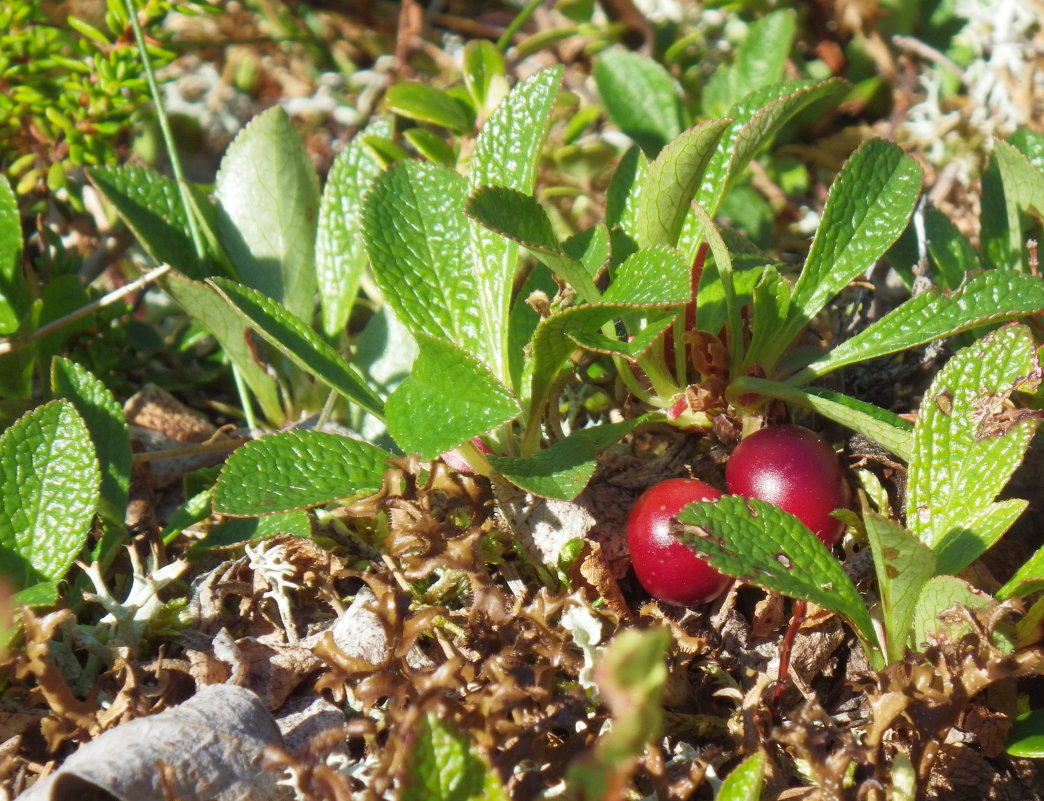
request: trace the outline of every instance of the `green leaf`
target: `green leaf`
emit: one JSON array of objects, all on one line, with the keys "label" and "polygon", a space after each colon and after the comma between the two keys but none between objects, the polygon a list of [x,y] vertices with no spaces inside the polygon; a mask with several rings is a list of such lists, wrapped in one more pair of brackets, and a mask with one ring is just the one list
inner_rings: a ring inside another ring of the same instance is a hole
[{"label": "green leaf", "polygon": [[[841,93],[846,84],[838,78],[818,83],[793,81],[772,85],[753,91],[729,109],[727,116],[733,119],[723,134],[707,168],[704,179],[695,200],[713,218],[730,186],[731,180],[742,172],[759,150],[767,146],[787,121],[811,104]],[[695,250],[696,238],[684,236],[680,249],[685,253]],[[686,234],[690,231],[690,221],[686,222]]]},{"label": "green leaf", "polygon": [[385,105],[389,111],[407,118],[440,126],[459,134],[464,133],[470,129],[471,123],[461,104],[446,93],[426,84],[417,82],[398,82],[389,87],[385,95]]},{"label": "green leaf", "polygon": [[684,129],[684,115],[680,100],[680,90],[675,80],[662,65],[646,56],[620,48],[611,48],[600,53],[595,64],[594,76],[597,89],[610,119],[649,155],[654,156]]},{"label": "green leaf", "polygon": [[35,584],[14,594],[11,599],[13,607],[25,606],[31,608],[44,608],[56,606],[61,598],[60,581],[48,581]]},{"label": "green leaf", "polygon": [[642,249],[628,257],[613,273],[613,279],[601,299],[603,303],[637,304],[686,303],[691,295],[689,266],[683,261],[679,253],[672,248],[660,245]]},{"label": "green leaf", "polygon": [[256,116],[236,137],[225,153],[216,177],[215,196],[219,205],[219,229],[223,244],[242,282],[260,291],[298,317],[310,322],[313,315],[316,289],[315,256],[316,231],[320,198],[317,174],[303,144],[282,107],[276,106]]},{"label": "green leaf", "polygon": [[1025,598],[1032,594],[1044,589],[1044,547],[1040,547],[1016,572],[994,595],[1000,601],[1013,597]]},{"label": "green leaf", "polygon": [[944,288],[955,289],[963,283],[967,274],[983,266],[978,254],[969,240],[959,230],[946,214],[931,206],[924,215],[924,232],[928,252],[938,271],[939,282]]},{"label": "green leaf", "polygon": [[804,382],[850,364],[909,349],[936,339],[987,325],[1023,317],[1030,317],[1044,311],[1044,282],[1037,276],[1019,274],[1008,271],[989,270],[975,274],[956,292],[948,292],[932,289],[911,298],[854,336],[842,342],[830,352],[812,363],[790,380],[796,383]]},{"label": "green leaf", "polygon": [[702,100],[705,113],[712,117],[723,116],[731,106],[753,91],[779,82],[783,76],[783,71],[793,43],[796,27],[796,16],[792,10],[786,9],[767,14],[759,20],[751,24],[732,64],[720,67],[706,84]]},{"label": "green leaf", "polygon": [[1044,709],[1035,709],[1020,715],[1015,719],[1009,734],[1006,752],[1011,755],[1017,757],[1038,759],[1044,757]]},{"label": "green leaf", "polygon": [[[769,265],[765,267],[751,293],[751,342],[743,363],[744,369],[761,360],[764,352],[771,347],[774,339],[783,327],[790,307],[791,285],[782,277],[774,266]],[[699,298],[702,299],[703,292],[701,288]]]},{"label": "green leaf", "polygon": [[452,167],[456,164],[457,152],[445,139],[429,129],[418,126],[404,130],[402,135],[414,148],[418,152],[428,160],[446,167]]},{"label": "green leaf", "polygon": [[212,286],[191,280],[177,273],[167,273],[162,283],[164,289],[184,311],[192,317],[218,341],[226,355],[238,369],[249,387],[255,395],[268,421],[277,425],[283,423],[283,411],[279,401],[275,381],[254,361],[253,354],[244,337],[246,327],[239,316],[229,313],[229,304]]},{"label": "green leaf", "polygon": [[595,331],[570,332],[565,335],[583,349],[608,355],[618,355],[633,362],[641,358],[651,346],[674,322],[677,312],[671,312],[662,316],[654,316],[626,342]]},{"label": "green leaf", "polygon": [[189,234],[188,216],[174,180],[153,171],[134,165],[93,167],[86,172],[93,185],[112,206],[151,258],[159,264],[167,263],[191,277],[198,278],[205,274],[205,268],[199,261]]},{"label": "green leaf", "polygon": [[237,517],[251,517],[314,507],[342,499],[372,494],[382,487],[385,462],[392,454],[367,443],[346,437],[312,430],[293,430],[272,434],[246,444],[232,453],[221,472],[214,490],[214,509],[216,513]]},{"label": "green leaf", "polygon": [[784,329],[779,332],[776,345],[767,351],[762,366],[771,370],[783,351],[826,304],[854,278],[872,266],[903,231],[919,196],[922,174],[919,166],[896,145],[880,140],[872,140],[863,144],[848,161],[831,187],[821,221],[805,264],[793,291],[790,316]]},{"label": "green leaf", "polygon": [[22,589],[46,580],[61,580],[85,544],[97,506],[101,476],[87,427],[70,401],[56,400],[39,407],[23,416],[0,436],[0,468],[3,472],[2,493],[0,497],[0,571]]},{"label": "green leaf", "polygon": [[243,518],[231,518],[212,528],[203,539],[193,543],[188,552],[190,557],[197,555],[206,550],[221,548],[281,535],[289,535],[301,538],[311,537],[311,526],[308,512],[304,510],[295,510],[288,512],[272,514],[261,517]]},{"label": "green leaf", "polygon": [[378,418],[383,417],[383,401],[367,383],[365,378],[316,332],[286,309],[274,302],[258,291],[223,278],[208,280],[232,308],[239,312],[253,330],[310,374]]},{"label": "green leaf", "polygon": [[1032,214],[1039,218],[1044,217],[1044,174],[1035,168],[1028,158],[1007,142],[1000,140],[994,142],[994,149],[983,177],[982,186],[981,240],[984,256],[996,269],[1028,271],[1028,251],[1025,245],[1023,215]]},{"label": "green leaf", "polygon": [[566,254],[554,231],[550,218],[535,198],[506,187],[485,187],[479,189],[467,202],[464,213],[488,229],[525,247],[539,260],[576,290],[581,300],[588,303],[597,301],[600,295],[586,266],[577,259]]},{"label": "green leaf", "polygon": [[486,798],[492,801],[507,801],[508,795],[497,774],[477,751],[469,736],[438,715],[429,712],[418,720],[413,733],[413,742],[406,759],[405,774],[402,783],[402,801],[479,801]]},{"label": "green leaf", "polygon": [[863,519],[872,551],[884,621],[888,661],[893,662],[902,658],[909,636],[916,606],[923,586],[936,573],[936,560],[934,552],[901,526],[886,518],[864,509]]},{"label": "green leaf", "polygon": [[939,616],[956,605],[964,606],[971,610],[982,610],[996,606],[996,602],[985,593],[972,587],[968,582],[951,575],[937,575],[925,584],[918,599],[912,622],[912,640],[915,647],[919,649],[926,643],[944,641],[955,642],[971,630],[970,623],[939,620]]},{"label": "green leaf", "polygon": [[1011,323],[956,353],[935,377],[921,403],[914,432],[914,455],[908,471],[907,524],[915,535],[938,554],[938,573],[954,574],[970,564],[999,538],[1022,512],[1027,502],[1018,500],[994,501],[1022,460],[1041,416],[1037,411],[1004,408],[1014,391],[1040,383],[1041,370],[1032,334],[1026,327]]},{"label": "green leaf", "polygon": [[478,435],[516,418],[521,410],[513,394],[482,364],[472,355],[450,342],[426,335],[417,335],[419,354],[410,376],[400,384],[388,399],[386,408],[389,433],[405,452],[418,452],[423,459],[431,459]]},{"label": "green leaf", "polygon": [[732,120],[725,119],[708,121],[687,130],[667,145],[650,165],[646,173],[637,209],[636,228],[638,245],[676,245],[692,201],[703,180],[706,169],[723,134]]},{"label": "green leaf", "polygon": [[363,229],[374,275],[383,296],[406,328],[414,335],[439,336],[454,342],[473,342],[483,338],[483,322],[475,292],[474,268],[467,255],[468,222],[463,214],[466,186],[462,178],[448,169],[417,161],[404,161],[377,177],[363,202]]},{"label": "green leaf", "polygon": [[131,469],[131,443],[123,411],[109,390],[85,368],[67,359],[59,357],[52,362],[52,386],[55,396],[69,400],[86,424],[101,467],[100,501],[98,511],[113,526],[123,530],[125,525]]},{"label": "green leaf", "polygon": [[564,252],[582,263],[590,276],[595,276],[609,261],[612,248],[610,233],[604,225],[599,224],[587,229],[577,232],[566,239],[561,245]]},{"label": "green leaf", "polygon": [[1008,138],[1008,142],[1024,155],[1037,171],[1044,172],[1044,135],[1027,128],[1019,128]]},{"label": "green leaf", "polygon": [[472,39],[464,46],[463,67],[462,71],[465,84],[478,109],[485,108],[496,94],[496,85],[506,88],[504,81],[505,67],[502,54],[492,42],[482,39]]},{"label": "green leaf", "polygon": [[650,414],[638,418],[581,429],[531,456],[513,458],[493,456],[487,457],[493,467],[515,485],[535,495],[558,500],[571,500],[581,493],[591,478],[596,467],[596,456],[599,451],[615,443],[639,425],[653,418]]},{"label": "green leaf", "polygon": [[320,202],[318,227],[315,250],[316,270],[324,333],[330,338],[336,337],[345,329],[367,262],[366,254],[362,239],[362,198],[374,179],[381,171],[381,165],[362,139],[367,135],[390,136],[391,126],[387,120],[376,120],[355,137],[337,157],[330,169]]},{"label": "green leaf", "polygon": [[623,156],[613,174],[606,192],[606,201],[605,224],[612,229],[617,229],[622,232],[636,245],[638,237],[638,210],[649,162],[638,147],[631,147]]},{"label": "green leaf", "polygon": [[872,661],[876,658],[877,639],[870,616],[858,592],[840,564],[814,534],[795,517],[764,501],[726,494],[715,502],[702,502],[686,506],[676,518],[684,525],[678,538],[723,573],[794,598],[805,599],[846,618],[860,636]]},{"label": "green leaf", "polygon": [[15,195],[6,177],[0,174],[0,335],[14,334],[31,303],[29,292],[21,268],[22,240],[21,224]]},{"label": "green leaf", "polygon": [[654,310],[662,314],[675,314],[677,307],[644,307],[625,303],[609,304],[600,303],[570,308],[553,314],[540,322],[532,338],[532,371],[530,401],[532,411],[542,409],[555,379],[568,357],[576,348],[575,342],[567,337],[569,333],[583,333],[599,331],[605,324],[620,316],[641,310],[648,319]]},{"label": "green leaf", "polygon": [[[536,73],[514,87],[489,116],[477,138],[470,164],[468,187],[470,194],[484,186],[504,186],[527,195],[533,195],[538,161],[549,124],[550,116],[562,77],[562,66],[557,66]],[[470,222],[472,278],[466,291],[480,317],[479,336],[456,341],[471,347],[503,382],[509,379],[508,356],[504,351],[507,343],[511,293],[517,262],[517,245],[498,236],[477,223]]]},{"label": "green leaf", "polygon": [[760,801],[764,775],[764,758],[763,753],[759,751],[743,760],[740,764],[735,767],[722,783],[716,796],[716,801]]},{"label": "green leaf", "polygon": [[913,457],[914,448],[911,423],[892,412],[834,391],[816,387],[799,387],[749,376],[744,376],[730,383],[728,391],[730,398],[749,392],[775,398],[810,409],[827,418],[855,430],[886,448],[903,460],[909,462]]}]

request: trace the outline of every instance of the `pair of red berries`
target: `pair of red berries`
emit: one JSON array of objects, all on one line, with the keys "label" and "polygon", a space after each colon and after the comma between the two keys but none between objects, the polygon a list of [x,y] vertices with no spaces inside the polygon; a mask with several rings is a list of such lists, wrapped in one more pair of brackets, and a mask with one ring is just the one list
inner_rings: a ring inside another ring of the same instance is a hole
[{"label": "pair of red berries", "polygon": [[[800,426],[782,425],[760,430],[741,441],[727,461],[725,476],[727,489],[732,494],[761,499],[777,506],[798,518],[829,548],[836,543],[845,526],[829,513],[846,506],[848,494],[840,462],[832,448],[816,434]],[[629,515],[627,530],[632,563],[639,582],[654,597],[667,602],[689,606],[708,602],[722,593],[732,579],[717,572],[671,534],[669,528],[671,521],[683,507],[693,502],[718,500],[722,493],[704,482],[689,478],[674,478],[652,486],[637,499]]]}]

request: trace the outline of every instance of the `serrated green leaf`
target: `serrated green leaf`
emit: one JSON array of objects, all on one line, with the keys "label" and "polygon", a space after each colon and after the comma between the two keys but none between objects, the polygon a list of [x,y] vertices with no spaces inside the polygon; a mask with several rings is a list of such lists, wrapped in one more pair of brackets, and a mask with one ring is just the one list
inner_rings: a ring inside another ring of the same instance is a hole
[{"label": "serrated green leaf", "polygon": [[282,107],[276,106],[257,116],[238,134],[225,153],[216,177],[215,194],[219,208],[218,226],[223,245],[242,283],[258,290],[300,318],[310,322],[313,315],[316,289],[315,246],[320,193],[316,172],[300,138]]},{"label": "serrated green leaf", "polygon": [[358,291],[359,284],[367,262],[362,236],[362,197],[383,167],[363,141],[365,135],[390,136],[391,126],[387,120],[375,120],[338,155],[330,169],[321,197],[315,252],[317,281],[322,314],[323,330],[327,337],[334,338],[344,330]]},{"label": "serrated green leaf", "polygon": [[656,304],[663,303],[685,303],[691,298],[691,290],[689,266],[683,261],[679,253],[672,248],[660,245],[642,249],[628,257],[614,272],[612,281],[602,297],[602,303]]},{"label": "serrated green leaf", "polygon": [[0,175],[0,335],[8,335],[16,331],[31,302],[27,286],[21,270],[22,232],[16,197],[5,175]]},{"label": "serrated green leaf", "polygon": [[815,387],[798,387],[769,380],[744,376],[730,383],[728,392],[731,397],[749,392],[775,398],[810,409],[825,417],[862,434],[881,445],[906,462],[911,460],[914,452],[912,427],[909,422],[890,411],[825,388]]},{"label": "serrated green leaf", "polygon": [[4,472],[0,506],[0,571],[22,589],[42,581],[62,579],[85,544],[97,506],[101,476],[87,427],[70,402],[58,399],[37,408],[22,417],[0,436],[0,468]]},{"label": "serrated green leaf", "polygon": [[197,256],[190,236],[188,217],[176,184],[172,179],[150,170],[134,165],[93,167],[86,172],[93,185],[113,207],[151,258],[159,264],[167,263],[193,278],[203,277],[205,271]]},{"label": "serrated green leaf", "polygon": [[643,307],[632,304],[606,304],[600,303],[570,308],[552,315],[540,322],[532,338],[532,370],[530,404],[532,409],[539,410],[545,402],[554,380],[568,357],[577,346],[566,335],[573,332],[581,333],[598,331],[607,323],[622,315],[640,311],[648,317],[655,311],[662,313],[675,313],[677,307]]},{"label": "serrated green leaf", "polygon": [[[533,194],[538,162],[549,124],[550,116],[562,77],[562,66],[557,66],[538,72],[516,85],[489,116],[477,138],[471,160],[468,178],[469,194],[484,186],[504,186],[527,195]],[[503,381],[509,380],[508,358],[504,351],[506,345],[512,285],[517,263],[517,245],[498,236],[477,223],[470,222],[470,239],[472,278],[467,291],[481,319],[481,336],[457,341],[471,347],[480,359],[490,365],[494,373]]]},{"label": "serrated green leaf", "polygon": [[248,443],[231,454],[215,485],[213,503],[215,512],[235,517],[252,517],[313,507],[346,498],[363,496],[376,492],[382,485],[386,461],[392,454],[370,444],[346,437],[313,430],[292,430],[269,435]]},{"label": "serrated green leaf", "polygon": [[646,56],[620,48],[611,48],[600,53],[595,64],[594,75],[596,86],[609,117],[616,126],[638,144],[647,155],[654,156],[685,127],[679,85],[662,65]]},{"label": "serrated green leaf", "polygon": [[982,205],[980,237],[984,256],[997,269],[1027,271],[1029,254],[1025,244],[1023,215],[1032,214],[1039,219],[1044,217],[1044,174],[1037,170],[1025,155],[1008,142],[997,139],[982,181]]},{"label": "serrated green leaf", "polygon": [[363,229],[374,275],[384,298],[407,329],[415,336],[424,335],[439,336],[454,342],[474,342],[483,339],[483,323],[474,292],[474,269],[467,256],[468,221],[463,214],[467,186],[462,178],[450,170],[419,161],[404,161],[377,177],[363,202]]},{"label": "serrated green leaf", "polygon": [[131,469],[131,445],[125,417],[121,407],[107,388],[85,368],[67,359],[58,357],[52,363],[52,388],[56,397],[68,399],[86,424],[101,467],[100,501],[98,511],[113,526],[123,530],[125,525]]},{"label": "serrated green leaf", "polygon": [[274,302],[258,291],[223,278],[215,278],[208,281],[236,312],[240,314],[255,332],[286,355],[300,367],[371,414],[379,418],[383,417],[383,401],[367,383],[365,378],[316,332],[286,309]]},{"label": "serrated green leaf", "polygon": [[735,767],[722,783],[716,796],[716,801],[760,801],[764,770],[764,758],[763,753],[759,751],[743,760],[740,764]]},{"label": "serrated green leaf", "polygon": [[469,131],[471,125],[467,115],[460,103],[446,93],[424,83],[414,82],[398,82],[389,87],[385,96],[385,105],[391,112],[407,118],[437,125],[459,134]]},{"label": "serrated green leaf", "polygon": [[257,398],[264,414],[270,423],[278,425],[283,422],[283,412],[274,381],[254,360],[253,355],[244,337],[246,327],[240,317],[229,313],[228,303],[212,286],[191,280],[181,274],[172,272],[166,275],[162,283],[164,289],[184,311],[192,317],[218,341],[224,352],[240,372],[248,386]]},{"label": "serrated green leaf", "polygon": [[312,535],[308,511],[302,510],[294,511],[272,514],[261,517],[243,518],[231,518],[211,528],[204,538],[192,544],[188,551],[190,557],[211,549],[227,547],[242,543],[256,541],[279,535],[289,535],[305,539]]},{"label": "serrated green leaf", "polygon": [[625,152],[613,174],[606,192],[606,202],[605,223],[611,229],[617,229],[625,234],[636,245],[638,238],[637,225],[639,202],[649,164],[648,160],[636,145]]},{"label": "serrated green leaf", "polygon": [[730,107],[753,91],[779,82],[794,39],[796,28],[796,16],[792,10],[786,9],[770,13],[750,25],[744,40],[738,49],[733,63],[719,68],[707,83],[702,98],[704,111],[709,116],[723,116]]},{"label": "serrated green leaf", "polygon": [[867,655],[873,661],[877,659],[877,639],[870,616],[858,592],[840,564],[812,532],[795,517],[767,502],[726,494],[715,502],[705,502],[687,505],[676,517],[683,526],[679,538],[721,572],[759,586],[796,598],[807,600],[847,618],[867,647]]},{"label": "serrated green leaf", "polygon": [[43,608],[55,606],[61,598],[60,581],[48,581],[35,584],[14,594],[11,598],[11,602],[14,607],[25,606],[31,608]]},{"label": "serrated green leaf", "polygon": [[751,293],[751,342],[743,363],[744,369],[760,360],[761,356],[784,325],[790,305],[791,285],[782,277],[774,266],[770,265],[765,267]]},{"label": "serrated green leaf", "polygon": [[1025,598],[1032,594],[1044,589],[1044,547],[1040,547],[1016,572],[994,595],[1000,601],[1013,597]]},{"label": "serrated green leaf", "polygon": [[[753,157],[772,140],[786,122],[813,103],[841,93],[845,85],[839,78],[823,82],[792,81],[756,89],[729,108],[727,116],[733,119],[727,128],[707,167],[703,181],[695,198],[711,218],[716,214],[733,178],[742,172]],[[694,253],[698,240],[693,221],[690,217],[686,222],[679,248],[685,254]]]},{"label": "serrated green leaf", "polygon": [[968,582],[951,575],[937,575],[924,585],[917,602],[912,623],[912,642],[917,649],[927,643],[945,641],[955,642],[971,630],[970,623],[940,620],[939,616],[956,605],[963,606],[973,611],[986,609],[996,606],[996,602],[985,593],[972,587]]},{"label": "serrated green leaf", "polygon": [[585,265],[575,258],[566,254],[554,231],[550,218],[535,198],[505,187],[485,187],[480,189],[466,202],[465,213],[486,228],[523,246],[557,275],[574,288],[582,301],[588,303],[597,301],[600,296]]},{"label": "serrated green leaf", "polygon": [[701,238],[708,244],[717,278],[716,282],[721,292],[725,314],[725,339],[730,358],[730,374],[737,374],[744,355],[741,310],[733,279],[733,272],[731,256],[717,227],[702,207],[695,204],[691,210],[697,220]]},{"label": "serrated green leaf", "polygon": [[1015,719],[1009,734],[1006,748],[1006,752],[1013,756],[1025,758],[1044,758],[1044,709],[1035,709],[1020,715]]},{"label": "serrated green leaf", "polygon": [[826,304],[852,280],[875,263],[902,232],[915,206],[920,190],[922,175],[919,165],[896,145],[880,140],[872,140],[863,144],[848,161],[831,187],[821,221],[805,264],[793,291],[790,316],[784,329],[779,332],[776,346],[766,351],[763,367],[771,369],[783,351]]},{"label": "serrated green leaf", "polygon": [[1008,138],[1008,142],[1024,155],[1037,170],[1044,173],[1044,135],[1025,127],[1018,129]]},{"label": "serrated green leaf", "polygon": [[570,332],[565,335],[579,346],[587,350],[608,355],[617,355],[633,362],[642,357],[651,346],[675,320],[678,312],[670,312],[661,317],[655,316],[645,321],[645,325],[626,342],[595,331]]},{"label": "serrated green leaf", "polygon": [[607,264],[611,255],[611,242],[609,230],[603,225],[599,224],[573,234],[562,243],[562,248],[565,253],[582,263],[590,276],[595,277],[601,268]]},{"label": "serrated green leaf", "polygon": [[791,380],[798,383],[810,380],[849,364],[912,348],[939,338],[967,331],[981,326],[1034,315],[1044,311],[1044,281],[1040,277],[1008,271],[987,270],[974,275],[954,293],[931,289],[911,298],[854,336],[844,341],[796,375]]},{"label": "serrated green leaf", "polygon": [[417,335],[419,353],[411,374],[390,396],[386,405],[388,432],[405,452],[417,452],[425,459],[432,459],[470,439],[517,417],[521,410],[513,394],[482,364],[472,355],[450,342],[426,335]]},{"label": "serrated green leaf", "polygon": [[428,713],[418,721],[414,734],[413,743],[407,758],[402,788],[402,801],[478,801],[483,798],[492,801],[507,801],[508,795],[496,773],[478,752],[468,735],[434,713]]},{"label": "serrated green leaf", "polygon": [[637,241],[640,246],[661,245],[676,246],[685,219],[697,190],[701,184],[707,167],[720,140],[731,119],[707,121],[686,131],[669,143],[649,166],[645,176],[637,207],[636,227]]},{"label": "serrated green leaf", "polygon": [[916,537],[893,521],[864,509],[863,519],[872,551],[884,619],[888,661],[892,662],[902,658],[909,636],[914,613],[923,585],[936,574],[936,560],[934,552],[919,541]]},{"label": "serrated green leaf", "polygon": [[1018,389],[1039,384],[1041,371],[1032,334],[1026,327],[1011,323],[958,352],[937,374],[922,400],[914,433],[914,456],[908,469],[907,524],[917,537],[937,553],[939,573],[955,573],[967,566],[999,538],[1024,508],[1025,501],[994,501],[1022,460],[1041,417],[1030,410],[1005,410],[1005,402]]},{"label": "serrated green leaf", "polygon": [[463,65],[462,71],[465,84],[478,109],[485,108],[494,95],[496,84],[504,84],[505,67],[502,54],[492,42],[482,39],[472,39],[464,46]]},{"label": "serrated green leaf", "polygon": [[487,457],[493,467],[515,485],[538,496],[559,500],[571,500],[584,490],[595,470],[597,452],[618,441],[637,426],[653,418],[649,414],[635,419],[581,429],[531,456],[521,457]]},{"label": "serrated green leaf", "polygon": [[983,266],[978,254],[969,240],[959,230],[949,217],[932,206],[924,215],[924,230],[927,249],[930,256],[937,268],[941,287],[951,289],[955,289],[963,283],[967,274]]}]

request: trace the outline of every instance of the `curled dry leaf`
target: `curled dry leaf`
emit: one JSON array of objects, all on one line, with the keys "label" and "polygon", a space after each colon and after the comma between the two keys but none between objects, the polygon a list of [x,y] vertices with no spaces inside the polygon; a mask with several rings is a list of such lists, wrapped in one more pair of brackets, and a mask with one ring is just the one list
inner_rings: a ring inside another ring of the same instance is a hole
[{"label": "curled dry leaf", "polygon": [[60,801],[64,799],[113,797],[119,801],[164,801],[172,795],[176,798],[221,801],[277,801],[292,797],[290,790],[277,784],[280,774],[259,769],[266,746],[283,746],[278,726],[251,691],[230,685],[215,685],[204,688],[183,704],[165,712],[120,725],[80,748],[56,771],[19,796],[19,801]]}]

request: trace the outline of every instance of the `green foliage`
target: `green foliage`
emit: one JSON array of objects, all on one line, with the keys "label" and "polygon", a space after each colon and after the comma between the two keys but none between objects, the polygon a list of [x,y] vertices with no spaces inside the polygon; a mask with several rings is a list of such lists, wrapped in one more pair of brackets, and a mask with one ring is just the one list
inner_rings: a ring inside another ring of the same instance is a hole
[{"label": "green foliage", "polygon": [[407,758],[402,795],[404,801],[472,801],[478,799],[491,799],[495,801],[507,801],[507,793],[497,774],[478,752],[468,735],[437,715],[429,713],[421,717],[418,724],[413,745]]}]

